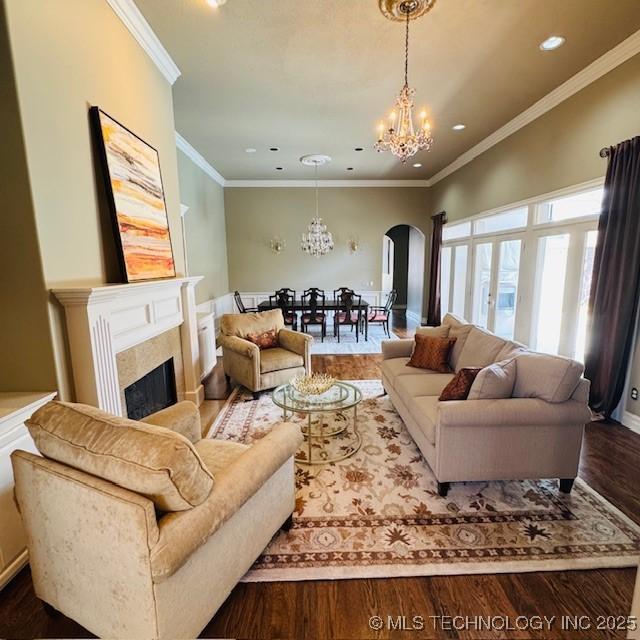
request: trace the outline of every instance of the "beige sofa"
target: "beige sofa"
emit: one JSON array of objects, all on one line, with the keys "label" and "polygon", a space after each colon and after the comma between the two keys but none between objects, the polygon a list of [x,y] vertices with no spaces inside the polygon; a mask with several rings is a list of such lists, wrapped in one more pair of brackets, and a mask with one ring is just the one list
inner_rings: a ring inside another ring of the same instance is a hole
[{"label": "beige sofa", "polygon": [[[312,336],[284,328],[284,318],[280,309],[262,312],[239,314],[225,314],[221,321],[219,342],[223,350],[223,367],[228,380],[233,379],[251,391],[257,397],[260,391],[272,388],[285,383],[298,374],[310,373],[311,365],[310,347],[313,341]],[[247,334],[263,333],[270,330],[277,330],[279,347],[260,350],[257,345],[246,339]]]},{"label": "beige sofa", "polygon": [[500,338],[448,313],[442,323],[456,340],[450,356],[450,366],[455,372],[464,367],[482,367],[512,358],[516,359],[516,379],[513,395],[517,397],[439,402],[438,396],[453,377],[454,373],[439,373],[407,366],[415,342],[411,339],[383,341],[382,381],[385,389],[436,477],[440,495],[446,495],[450,482],[543,478],[560,478],[560,489],[569,493],[577,473],[584,426],[592,418],[588,406],[589,382],[581,377],[582,365],[573,361],[531,352],[521,345]]},{"label": "beige sofa", "polygon": [[294,506],[294,454],[303,439],[298,426],[282,422],[253,446],[201,438],[199,414],[194,404],[185,401],[147,418],[145,424],[111,416],[89,406],[50,403],[34,414],[27,426],[44,458],[20,450],[12,453],[16,496],[27,534],[33,584],[38,597],[102,638],[196,638],[283,523],[287,525]]}]

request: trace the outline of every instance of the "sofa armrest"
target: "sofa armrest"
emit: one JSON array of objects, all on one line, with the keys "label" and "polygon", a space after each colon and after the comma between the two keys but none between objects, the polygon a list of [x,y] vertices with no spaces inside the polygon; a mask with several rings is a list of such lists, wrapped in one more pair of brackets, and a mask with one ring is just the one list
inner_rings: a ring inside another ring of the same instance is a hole
[{"label": "sofa armrest", "polygon": [[202,431],[199,411],[196,405],[190,401],[182,401],[150,415],[140,420],[145,423],[166,428],[182,435],[193,443],[198,442],[202,437]]},{"label": "sofa armrest", "polygon": [[218,340],[218,344],[224,348],[222,349],[228,349],[233,352],[249,358],[255,358],[259,357],[259,347],[253,343],[237,336],[221,335]]},{"label": "sofa armrest", "polygon": [[384,360],[411,356],[415,342],[414,339],[401,339],[397,340],[382,340],[382,352]]},{"label": "sofa armrest", "polygon": [[438,424],[440,428],[451,426],[460,426],[481,427],[487,425],[495,426],[512,425],[568,425],[585,424],[591,420],[591,412],[586,404],[572,400],[561,403],[550,403],[540,399],[532,398],[509,398],[505,399],[470,400],[438,402]]},{"label": "sofa armrest", "polygon": [[[271,477],[291,459],[304,439],[299,426],[292,423],[283,422],[275,426],[267,435],[256,442],[229,465],[216,473],[216,480],[210,495],[203,503],[189,510],[165,515],[159,522],[159,541],[152,551],[152,570],[154,582],[161,582],[177,571],[197,549],[243,506]],[[291,484],[295,483],[293,463],[291,465]]]}]

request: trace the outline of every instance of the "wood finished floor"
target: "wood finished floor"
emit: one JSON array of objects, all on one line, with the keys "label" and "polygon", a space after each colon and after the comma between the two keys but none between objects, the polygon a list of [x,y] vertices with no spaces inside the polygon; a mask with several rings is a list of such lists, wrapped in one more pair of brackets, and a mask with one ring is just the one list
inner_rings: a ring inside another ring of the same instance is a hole
[{"label": "wood finished floor", "polygon": [[[509,616],[513,620],[519,616],[587,616],[595,623],[598,616],[627,616],[630,609],[636,569],[603,570],[464,576],[239,584],[200,636],[208,638],[393,638],[399,637],[432,638],[624,638],[624,632],[605,634],[594,629],[572,633],[560,630],[559,622],[549,631],[498,631],[450,630],[434,627],[431,616]],[[580,467],[580,476],[630,517],[640,521],[640,436],[615,423],[594,423],[587,427]],[[49,618],[34,594],[29,569],[25,568],[0,594],[0,638],[77,638],[91,636],[83,628],[63,616]],[[313,368],[347,380],[379,378],[381,357],[376,355],[313,356]],[[424,630],[371,630],[368,619],[374,615],[398,617],[405,616],[408,628],[414,615],[425,620]],[[205,408],[203,416],[208,422],[219,411],[228,392],[221,370],[217,368],[215,384],[221,396]],[[402,337],[412,333],[396,319],[396,333]]]}]

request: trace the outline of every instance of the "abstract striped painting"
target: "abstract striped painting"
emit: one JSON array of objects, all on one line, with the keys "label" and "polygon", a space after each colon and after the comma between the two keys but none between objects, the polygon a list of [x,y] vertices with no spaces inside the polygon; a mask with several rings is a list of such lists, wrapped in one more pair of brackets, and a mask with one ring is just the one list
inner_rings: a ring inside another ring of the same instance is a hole
[{"label": "abstract striped painting", "polygon": [[115,120],[96,107],[92,107],[92,116],[102,151],[106,185],[121,251],[121,265],[126,282],[175,277],[175,269],[158,154],[156,150]]}]

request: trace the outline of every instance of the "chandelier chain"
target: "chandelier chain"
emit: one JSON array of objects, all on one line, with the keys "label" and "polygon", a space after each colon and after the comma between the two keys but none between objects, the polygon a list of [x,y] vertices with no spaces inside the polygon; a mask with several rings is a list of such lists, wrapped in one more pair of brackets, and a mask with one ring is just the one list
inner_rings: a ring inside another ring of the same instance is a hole
[{"label": "chandelier chain", "polygon": [[404,83],[406,87],[408,84],[408,71],[409,49],[409,12],[406,12],[406,19],[405,42],[405,59],[404,78],[405,82]]}]

